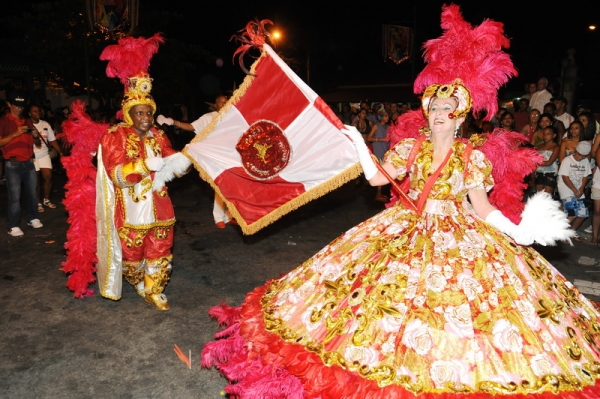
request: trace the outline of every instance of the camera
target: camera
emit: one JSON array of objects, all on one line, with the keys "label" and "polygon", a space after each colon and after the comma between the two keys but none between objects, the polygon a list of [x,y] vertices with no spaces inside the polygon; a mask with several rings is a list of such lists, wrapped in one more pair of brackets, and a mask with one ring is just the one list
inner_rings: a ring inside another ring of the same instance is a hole
[{"label": "camera", "polygon": [[28,132],[32,132],[33,130],[33,128],[27,128],[26,132],[27,131]]}]

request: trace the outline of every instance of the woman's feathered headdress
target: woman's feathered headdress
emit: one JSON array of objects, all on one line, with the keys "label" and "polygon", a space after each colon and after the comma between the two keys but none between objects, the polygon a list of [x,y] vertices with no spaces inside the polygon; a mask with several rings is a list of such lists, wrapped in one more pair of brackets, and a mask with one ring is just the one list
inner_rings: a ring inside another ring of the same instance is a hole
[{"label": "woman's feathered headdress", "polygon": [[[502,23],[489,20],[484,20],[479,26],[473,27],[463,19],[459,6],[452,4],[443,6],[441,18],[441,26],[444,32],[441,37],[427,41],[424,45],[424,59],[427,64],[414,83],[414,90],[416,94],[423,93],[430,85],[451,86],[460,84],[469,91],[472,102],[472,112],[477,115],[483,111],[487,111],[485,119],[490,120],[498,109],[497,91],[500,87],[517,74],[509,55],[501,50],[510,46],[509,39],[505,36]],[[424,95],[423,106],[430,103]],[[429,111],[424,109],[426,116]],[[430,93],[438,90],[429,90]]]},{"label": "woman's feathered headdress", "polygon": [[109,60],[106,70],[107,77],[117,77],[125,86],[125,93],[122,102],[122,117],[126,124],[131,126],[133,123],[129,114],[129,110],[134,106],[142,104],[150,105],[155,113],[156,111],[156,105],[150,93],[152,86],[152,80],[148,74],[148,70],[151,59],[158,50],[159,44],[164,43],[164,39],[159,32],[147,39],[142,37],[139,38],[127,37],[120,39],[117,44],[108,46],[103,51],[100,56],[100,60]]}]

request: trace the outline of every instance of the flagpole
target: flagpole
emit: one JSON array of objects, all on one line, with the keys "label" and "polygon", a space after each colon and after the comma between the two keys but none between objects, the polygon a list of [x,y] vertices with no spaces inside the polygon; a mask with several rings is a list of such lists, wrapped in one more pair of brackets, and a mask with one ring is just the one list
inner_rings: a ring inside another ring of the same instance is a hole
[{"label": "flagpole", "polygon": [[378,169],[388,180],[398,194],[401,198],[404,205],[406,205],[411,208],[415,211],[418,211],[416,206],[414,202],[399,186],[395,179],[393,179],[381,165],[378,161],[374,159],[375,164]]}]

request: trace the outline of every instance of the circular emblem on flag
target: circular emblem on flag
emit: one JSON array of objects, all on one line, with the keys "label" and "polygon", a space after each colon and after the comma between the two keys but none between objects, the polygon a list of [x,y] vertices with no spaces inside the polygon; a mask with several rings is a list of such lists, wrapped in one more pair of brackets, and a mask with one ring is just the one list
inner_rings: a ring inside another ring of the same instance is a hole
[{"label": "circular emblem on flag", "polygon": [[268,179],[275,176],[286,167],[289,161],[291,152],[289,143],[284,134],[283,130],[274,122],[267,120],[258,120],[250,126],[237,143],[236,148],[241,157],[243,166],[247,173],[253,177],[259,179]]}]

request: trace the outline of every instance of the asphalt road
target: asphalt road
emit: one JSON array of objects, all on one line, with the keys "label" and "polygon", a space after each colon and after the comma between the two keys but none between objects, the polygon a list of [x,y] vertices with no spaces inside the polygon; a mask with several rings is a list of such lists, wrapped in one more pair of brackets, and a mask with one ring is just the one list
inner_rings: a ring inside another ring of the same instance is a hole
[{"label": "asphalt road", "polygon": [[[374,201],[375,190],[358,188],[351,183],[297,210],[252,236],[244,236],[236,225],[222,230],[215,228],[212,218],[213,191],[194,171],[169,185],[178,221],[175,230],[173,273],[166,291],[172,309],[163,313],[146,304],[127,283],[123,284],[123,299],[114,302],[96,295],[77,300],[66,287],[66,275],[59,269],[65,257],[66,213],[62,204],[55,210],[48,209],[39,216],[45,227],[35,230],[22,223],[24,237],[14,238],[6,234],[0,236],[0,379],[0,398],[18,398],[220,398],[225,381],[216,371],[201,368],[199,355],[204,343],[211,340],[219,326],[207,315],[210,308],[224,301],[231,305],[239,305],[248,291],[291,270],[349,228],[383,209],[383,204]],[[599,249],[585,242],[575,242],[572,247],[565,244],[539,249],[570,281],[583,280],[600,285]],[[64,174],[57,173],[52,199],[57,203],[63,196]],[[0,185],[0,224],[5,226],[6,188]],[[192,358],[190,369],[174,353],[175,343]],[[600,297],[587,295],[596,301]]]}]

